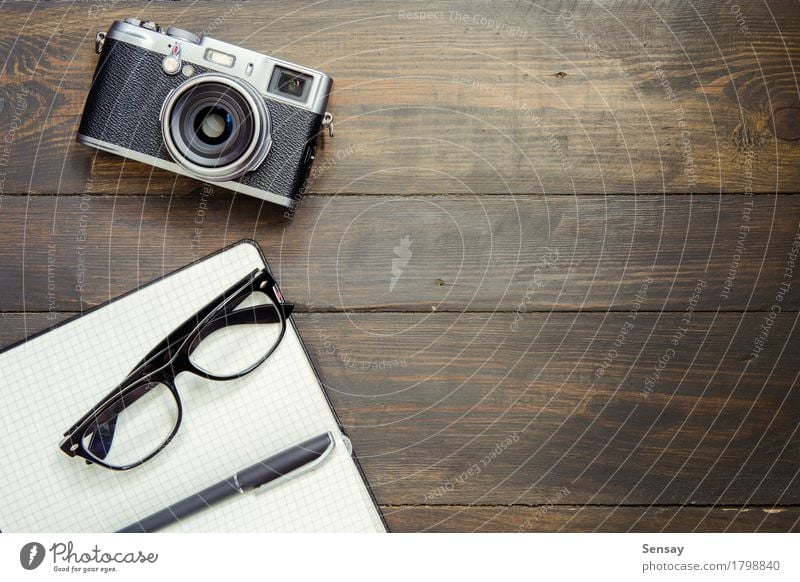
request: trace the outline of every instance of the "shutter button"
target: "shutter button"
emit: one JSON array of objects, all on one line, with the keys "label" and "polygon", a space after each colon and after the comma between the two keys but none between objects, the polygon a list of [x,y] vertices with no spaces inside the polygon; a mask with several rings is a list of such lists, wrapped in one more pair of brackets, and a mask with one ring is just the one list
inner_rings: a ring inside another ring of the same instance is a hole
[{"label": "shutter button", "polygon": [[162,67],[164,72],[170,75],[176,75],[181,69],[182,65],[180,56],[181,52],[181,48],[179,44],[175,43],[172,48],[171,53],[162,60]]}]

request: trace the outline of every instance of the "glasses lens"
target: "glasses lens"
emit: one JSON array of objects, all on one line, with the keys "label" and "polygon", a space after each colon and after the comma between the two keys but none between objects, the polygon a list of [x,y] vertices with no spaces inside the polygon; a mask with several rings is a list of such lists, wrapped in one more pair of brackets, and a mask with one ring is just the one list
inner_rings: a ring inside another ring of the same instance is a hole
[{"label": "glasses lens", "polygon": [[212,375],[220,377],[235,377],[250,370],[266,358],[279,342],[283,326],[278,308],[264,293],[255,291],[234,307],[208,322],[199,332],[190,349],[189,359],[194,366]]},{"label": "glasses lens", "polygon": [[110,466],[121,468],[135,464],[147,458],[161,447],[172,435],[178,420],[179,412],[177,400],[168,386],[160,383],[145,383],[126,395],[123,399],[116,401],[98,414],[95,423],[84,435],[82,441],[83,448],[92,456]]}]

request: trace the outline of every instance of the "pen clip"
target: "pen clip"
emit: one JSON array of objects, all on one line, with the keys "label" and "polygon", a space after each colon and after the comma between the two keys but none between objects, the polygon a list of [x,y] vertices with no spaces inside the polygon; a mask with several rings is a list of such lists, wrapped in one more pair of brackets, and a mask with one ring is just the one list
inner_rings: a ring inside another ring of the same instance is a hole
[{"label": "pen clip", "polygon": [[[328,459],[335,447],[335,440],[332,433],[328,430],[327,435],[329,439],[329,444],[320,456],[310,462],[305,464],[300,467],[266,483],[266,484],[255,487],[251,492],[257,494],[283,484],[287,481],[301,476],[317,468]],[[238,481],[238,474],[234,476],[235,485],[242,491]]]},{"label": "pen clip", "polygon": [[351,440],[346,436],[342,434],[342,438],[345,448],[350,456],[354,455],[353,454],[353,449]]}]

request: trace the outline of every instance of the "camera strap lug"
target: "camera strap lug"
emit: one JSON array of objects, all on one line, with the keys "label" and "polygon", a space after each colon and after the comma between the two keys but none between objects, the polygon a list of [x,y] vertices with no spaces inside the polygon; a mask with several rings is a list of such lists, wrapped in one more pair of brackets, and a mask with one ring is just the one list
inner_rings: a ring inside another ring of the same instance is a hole
[{"label": "camera strap lug", "polygon": [[325,112],[322,122],[322,127],[327,127],[329,135],[331,138],[334,136],[333,121],[333,115],[329,112]]},{"label": "camera strap lug", "polygon": [[95,39],[95,50],[96,54],[101,54],[105,42],[106,36],[106,32],[97,32]]}]

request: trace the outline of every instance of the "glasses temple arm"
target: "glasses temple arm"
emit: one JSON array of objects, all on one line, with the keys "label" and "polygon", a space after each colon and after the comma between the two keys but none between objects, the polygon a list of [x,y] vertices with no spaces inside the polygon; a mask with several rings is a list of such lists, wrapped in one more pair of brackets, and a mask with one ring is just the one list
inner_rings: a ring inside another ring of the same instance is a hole
[{"label": "glasses temple arm", "polygon": [[211,301],[185,321],[158,344],[136,365],[126,378],[141,373],[141,369],[157,359],[156,366],[163,362],[163,356],[168,356],[183,344],[184,340],[199,326],[201,322],[214,312],[217,308],[231,296],[232,291],[238,294],[249,279],[253,279],[257,271],[252,272]]}]

